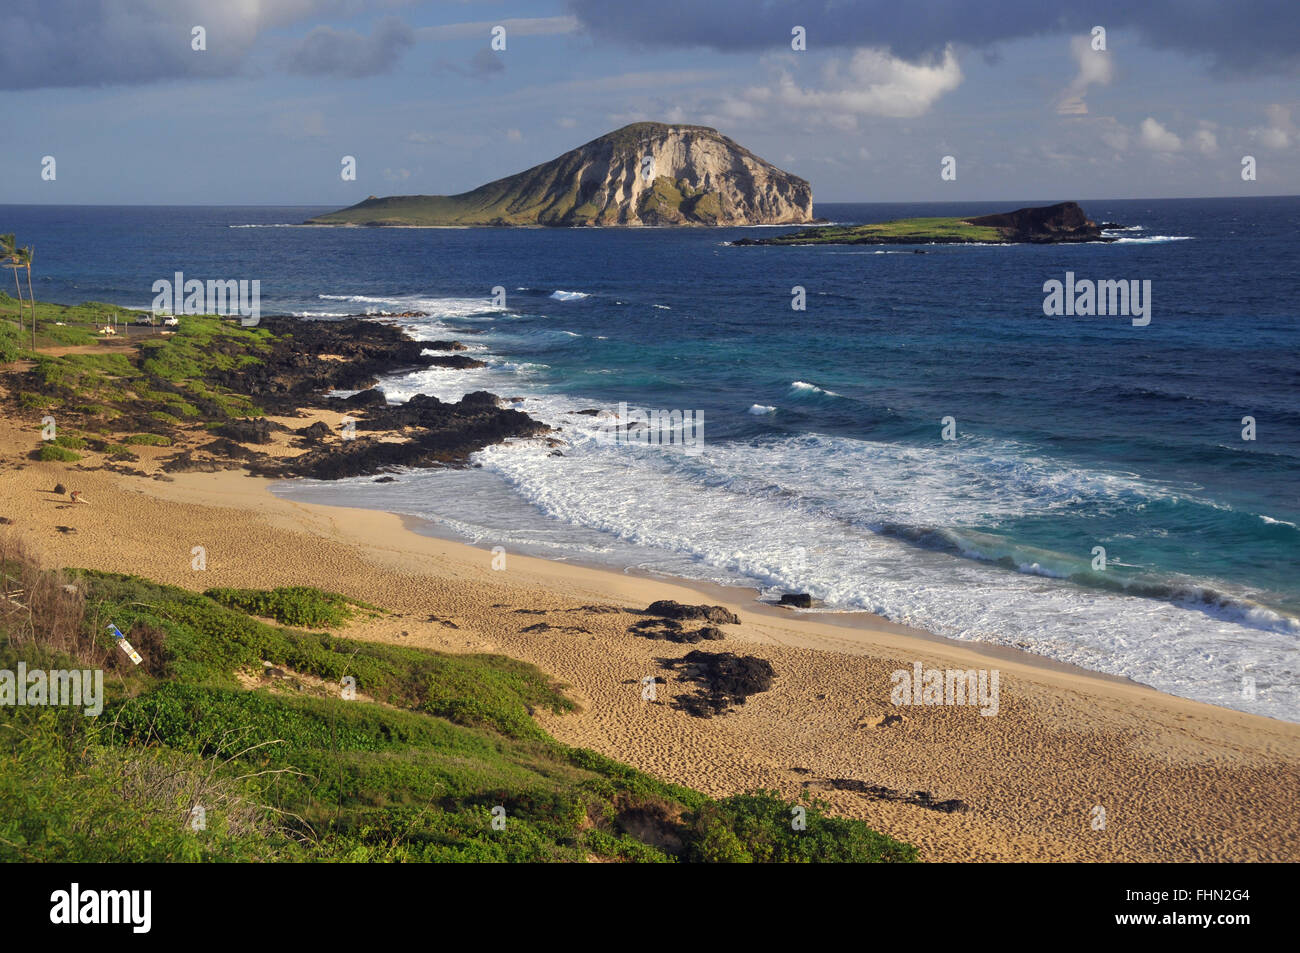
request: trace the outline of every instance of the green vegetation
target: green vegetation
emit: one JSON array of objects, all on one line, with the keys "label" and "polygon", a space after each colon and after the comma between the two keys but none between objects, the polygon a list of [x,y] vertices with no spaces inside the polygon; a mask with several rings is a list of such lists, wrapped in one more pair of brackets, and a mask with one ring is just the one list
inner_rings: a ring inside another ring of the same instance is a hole
[{"label": "green vegetation", "polygon": [[52,441],[43,443],[37,454],[39,460],[47,462],[75,462],[81,460],[81,455],[71,450],[65,448]]},{"label": "green vegetation", "polygon": [[127,446],[136,445],[159,446],[162,447],[171,446],[172,440],[168,436],[150,433],[139,433],[126,436],[121,442]]},{"label": "green vegetation", "polygon": [[[220,375],[259,363],[275,342],[272,333],[263,328],[247,328],[215,316],[187,316],[174,333],[136,336],[137,345],[126,340],[100,339],[84,326],[56,323],[65,319],[94,322],[93,327],[126,320],[138,314],[93,302],[73,308],[36,303],[35,311],[43,329],[36,341],[43,352],[31,352],[19,338],[16,324],[4,318],[5,295],[0,294],[0,360],[28,358],[31,369],[16,368],[9,370],[9,388],[20,411],[55,415],[61,429],[70,425],[105,436],[116,430],[111,452],[121,452],[129,445],[171,446],[188,423],[220,425],[234,417],[258,416],[263,412],[249,398],[213,381]],[[52,448],[39,448],[39,459],[72,462],[79,457],[60,455]],[[84,449],[86,443],[54,442],[65,450]],[[102,453],[101,442],[93,442],[90,449]]]},{"label": "green vegetation", "polygon": [[340,626],[350,620],[358,609],[364,609],[373,615],[379,612],[377,608],[336,593],[327,592],[310,587],[280,587],[272,590],[217,588],[207,590],[204,595],[224,606],[262,617],[271,618],[285,625],[300,627]]},{"label": "green vegetation", "polygon": [[[18,325],[0,316],[0,365],[17,360],[21,355],[22,347]],[[6,296],[0,296],[0,315],[2,315]]]},{"label": "green vegetation", "polygon": [[683,180],[675,181],[665,176],[655,178],[650,189],[642,194],[637,214],[644,220],[660,219],[666,221],[697,219],[709,224],[716,223],[721,214],[720,195],[715,192],[708,192],[702,189],[693,189]]},{"label": "green vegetation", "polygon": [[762,244],[786,245],[791,244],[869,244],[946,242],[1001,243],[1007,240],[999,228],[988,226],[973,226],[959,218],[932,217],[898,220],[882,223],[851,226],[836,225],[811,228],[761,240]]},{"label": "green vegetation", "polygon": [[[104,713],[86,718],[80,709],[29,707],[6,709],[0,724],[0,861],[276,861],[910,861],[917,851],[855,821],[826,816],[822,805],[807,803],[807,830],[793,830],[791,804],[766,791],[715,801],[590,752],[559,744],[536,725],[532,710],[570,711],[574,704],[534,666],[495,655],[451,655],[272,626],[231,605],[315,620],[362,606],[344,596],[300,587],[262,592],[218,590],[202,595],[128,576],[92,572],[44,573],[0,538],[1,587],[22,586],[30,612],[0,598],[0,667],[104,668]],[[111,621],[122,629],[145,661],[137,667],[114,649],[104,627]],[[342,698],[345,677],[355,678],[356,698]],[[504,829],[492,826],[497,807],[504,809]]]}]

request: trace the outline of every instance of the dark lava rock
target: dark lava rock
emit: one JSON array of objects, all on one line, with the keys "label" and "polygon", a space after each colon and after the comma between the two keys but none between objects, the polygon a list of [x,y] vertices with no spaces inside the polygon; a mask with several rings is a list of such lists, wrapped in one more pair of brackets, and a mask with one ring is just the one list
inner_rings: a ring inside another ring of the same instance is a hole
[{"label": "dark lava rock", "polygon": [[[259,355],[259,362],[209,372],[207,380],[246,395],[270,413],[288,414],[303,406],[316,405],[321,394],[333,390],[358,390],[371,387],[380,375],[403,369],[428,366],[433,356],[424,354],[427,344],[410,338],[400,326],[361,318],[336,321],[315,321],[286,317],[264,317],[260,326],[275,334],[267,351]],[[223,346],[219,339],[211,345],[218,354]],[[322,360],[326,355],[339,359]]]},{"label": "dark lava rock", "polygon": [[346,398],[337,398],[342,403],[352,408],[361,408],[387,405],[387,400],[381,389],[375,388],[369,388],[360,390]]},{"label": "dark lava rock", "polygon": [[57,483],[53,490],[54,494],[63,495],[67,493],[65,486],[61,483]]},{"label": "dark lava rock", "polygon": [[1100,226],[1088,219],[1077,202],[1066,202],[1050,206],[1022,208],[1011,212],[976,217],[965,220],[972,225],[999,228],[1007,239],[1015,241],[1039,243],[1102,241]]},{"label": "dark lava rock", "polygon": [[721,640],[726,637],[721,630],[713,626],[707,626],[688,631],[678,621],[670,619],[644,619],[628,627],[630,633],[658,640],[665,640],[680,644],[693,644],[707,640]]},{"label": "dark lava rock", "polygon": [[248,460],[257,458],[263,455],[250,450],[226,437],[219,437],[198,448],[201,452],[210,454],[215,457],[226,458],[233,460]]},{"label": "dark lava rock", "polygon": [[436,341],[432,342],[423,342],[425,348],[429,350],[439,350],[460,351],[467,350],[467,346],[460,342],[456,341]]},{"label": "dark lava rock", "polygon": [[373,482],[378,483],[389,483],[396,482],[396,478],[389,476],[383,476],[375,479]]},{"label": "dark lava rock", "polygon": [[262,418],[232,420],[213,430],[215,434],[242,443],[267,444],[272,442],[272,433],[287,430],[284,426]]},{"label": "dark lava rock", "polygon": [[674,703],[675,707],[697,717],[709,717],[726,712],[731,706],[743,704],[750,695],[770,689],[775,673],[768,661],[754,656],[738,656],[732,653],[711,653],[695,650],[679,659],[658,660],[664,667],[680,672],[683,679],[696,685],[695,693],[679,696]]},{"label": "dark lava rock", "polygon": [[812,599],[810,595],[806,593],[784,593],[779,600],[779,605],[786,605],[798,608],[811,608],[812,604]]},{"label": "dark lava rock", "polygon": [[458,369],[465,369],[486,367],[486,362],[463,355],[428,355],[424,358],[429,365]]},{"label": "dark lava rock", "polygon": [[520,631],[526,633],[553,631],[569,632],[586,634],[590,634],[590,630],[576,625],[554,625],[549,623],[541,622],[524,628]]},{"label": "dark lava rock", "polygon": [[323,421],[318,421],[312,425],[292,431],[301,438],[302,443],[306,445],[318,444],[328,439],[333,433],[330,427]]},{"label": "dark lava rock", "polygon": [[[473,392],[456,403],[447,403],[419,393],[403,404],[370,407],[356,425],[358,436],[351,440],[318,444],[296,458],[261,462],[252,472],[269,476],[301,476],[328,480],[360,475],[374,475],[402,467],[465,466],[471,453],[511,437],[529,437],[546,432],[549,428],[520,411],[498,407],[497,397],[487,392]],[[414,430],[406,441],[396,442],[361,436],[363,432],[408,430]]]},{"label": "dark lava rock", "polygon": [[[194,452],[186,450],[176,454],[161,463],[161,469],[167,473],[196,472],[216,472],[237,468],[241,465],[232,459],[223,460],[207,459],[201,459],[194,456]],[[226,441],[230,447],[236,448],[239,453],[246,456],[250,455],[248,451],[233,442]],[[209,444],[205,449],[213,445]]]},{"label": "dark lava rock", "polygon": [[648,614],[670,619],[696,621],[704,621],[722,624],[739,624],[740,620],[734,613],[724,607],[715,605],[684,605],[672,600],[660,600],[651,604],[645,611]]},{"label": "dark lava rock", "polygon": [[906,803],[927,809],[945,813],[962,813],[970,810],[970,806],[960,799],[937,800],[929,791],[916,791],[908,792],[877,785],[871,785],[861,780],[842,778],[826,779],[826,785],[836,790],[844,790],[862,794],[875,800],[885,800]]}]

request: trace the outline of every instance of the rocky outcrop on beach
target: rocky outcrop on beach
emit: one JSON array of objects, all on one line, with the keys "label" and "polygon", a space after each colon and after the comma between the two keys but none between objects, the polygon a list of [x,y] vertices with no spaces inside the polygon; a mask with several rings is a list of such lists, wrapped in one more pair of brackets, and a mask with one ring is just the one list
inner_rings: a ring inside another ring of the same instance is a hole
[{"label": "rocky outcrop on beach", "polygon": [[770,690],[776,672],[767,660],[754,656],[741,656],[731,653],[708,653],[697,649],[678,659],[661,660],[666,668],[679,673],[694,689],[691,693],[678,696],[673,703],[675,707],[692,715],[705,718],[723,714],[736,705],[743,705],[751,694]]},{"label": "rocky outcrop on beach", "polygon": [[667,619],[690,621],[705,621],[723,624],[739,624],[740,620],[736,614],[720,605],[685,605],[672,600],[658,600],[647,607],[644,614]]},{"label": "rocky outcrop on beach", "polygon": [[463,466],[471,453],[508,438],[532,436],[547,432],[549,428],[519,411],[499,407],[495,396],[486,392],[475,392],[452,404],[433,397],[419,393],[401,405],[373,404],[358,414],[353,437],[328,432],[308,441],[309,450],[301,455],[250,462],[249,469],[256,474],[281,477],[298,476],[326,480],[379,473],[401,467]]},{"label": "rocky outcrop on beach", "polygon": [[332,390],[357,390],[373,386],[382,374],[436,364],[437,356],[424,353],[428,344],[410,338],[397,324],[359,318],[332,321],[315,321],[286,318],[265,318],[259,326],[271,332],[271,341],[255,363],[241,363],[226,369],[212,369],[207,376],[211,381],[254,398],[262,408],[278,413],[292,413],[306,401]]},{"label": "rocky outcrop on beach", "polygon": [[308,220],[312,225],[429,226],[505,226],[752,225],[797,224],[813,222],[812,188],[807,181],[774,166],[716,130],[705,126],[641,122],[611,132],[538,166],[458,195],[372,196],[354,206]]},{"label": "rocky outcrop on beach", "polygon": [[[318,409],[343,414],[349,428],[336,430],[321,420],[287,434],[301,453],[261,452],[289,429],[264,418],[236,418],[215,427],[213,441],[179,451],[163,465],[166,472],[244,467],[258,476],[305,477],[326,480],[381,473],[401,467],[465,466],[471,453],[506,439],[544,434],[551,429],[520,411],[502,407],[494,394],[475,391],[452,403],[419,393],[404,403],[391,405],[376,384],[382,375],[429,366],[476,367],[483,363],[460,354],[429,354],[429,350],[460,352],[465,347],[456,341],[422,342],[411,339],[400,327],[386,322],[358,318],[325,322],[272,317],[260,325],[272,334],[256,361],[210,370],[207,380],[247,396],[268,413],[290,417]],[[347,396],[332,396],[331,391],[355,391]]]}]

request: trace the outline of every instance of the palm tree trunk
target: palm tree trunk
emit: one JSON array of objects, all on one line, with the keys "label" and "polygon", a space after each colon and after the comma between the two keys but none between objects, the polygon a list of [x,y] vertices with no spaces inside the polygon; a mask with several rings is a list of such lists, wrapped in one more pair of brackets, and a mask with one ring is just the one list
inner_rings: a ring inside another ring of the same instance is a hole
[{"label": "palm tree trunk", "polygon": [[21,286],[18,277],[16,264],[11,266],[14,274],[16,289],[18,292],[18,303],[19,328],[20,334],[23,329],[22,322],[22,306]]},{"label": "palm tree trunk", "polygon": [[36,327],[37,321],[36,316],[34,295],[31,283],[31,262],[29,258],[26,264],[28,294],[31,310],[31,317],[33,348],[34,352],[36,348]]}]

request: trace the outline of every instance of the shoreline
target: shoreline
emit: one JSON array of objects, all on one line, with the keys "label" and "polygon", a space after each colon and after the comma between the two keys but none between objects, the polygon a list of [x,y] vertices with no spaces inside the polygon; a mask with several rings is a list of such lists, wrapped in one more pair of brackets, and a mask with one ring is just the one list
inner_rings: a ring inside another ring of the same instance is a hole
[{"label": "shoreline", "polygon": [[[752,593],[508,553],[505,571],[493,571],[491,551],[416,531],[410,518],[375,510],[290,501],[270,493],[271,480],[233,471],[181,473],[165,480],[22,459],[32,438],[8,421],[0,426],[5,529],[35,544],[43,563],[130,573],[188,588],[314,585],[387,607],[393,615],[336,629],[337,635],[450,652],[494,653],[530,661],[564,684],[580,710],[567,715],[537,714],[539,724],[562,743],[589,748],[662,778],[718,797],[762,788],[825,799],[831,810],[917,845],[930,861],[1300,860],[1300,725],[1195,702],[1009,649],[1005,658],[980,647],[861,618],[846,624],[827,613],[798,613],[759,603]],[[777,674],[772,686],[722,715],[700,719],[672,706],[686,686],[665,664],[695,650],[751,655],[767,660]],[[984,718],[973,706],[891,706],[889,673],[915,665],[1001,670],[1000,710]],[[652,600],[722,603],[739,616],[721,641],[689,646],[647,638],[631,628]],[[666,676],[658,703],[641,701],[639,679],[656,671]],[[921,790],[967,806],[953,814],[916,803]],[[82,491],[91,505],[77,506],[49,492],[56,481]],[[1107,830],[1090,829],[1088,812],[1099,804],[1108,810]],[[191,566],[194,545],[206,546],[206,570]]]},{"label": "shoreline", "polygon": [[[581,559],[555,559],[542,556],[527,556],[551,564],[570,565],[598,573],[625,576],[651,582],[660,582],[693,591],[702,599],[725,605],[744,605],[749,611],[775,618],[799,618],[849,629],[891,634],[933,642],[952,648],[965,648],[977,655],[1104,681],[1145,688],[1172,698],[1179,697],[1127,677],[1092,670],[1009,646],[954,639],[919,628],[898,623],[866,610],[827,610],[808,612],[784,608],[773,602],[762,600],[758,589],[743,585],[730,585],[631,567],[620,569]],[[398,517],[408,531],[477,550],[478,546],[443,530],[437,523],[422,517],[376,508],[314,502],[308,504],[360,511],[384,513]],[[277,482],[267,489],[275,496],[273,487],[281,483],[294,483],[292,479]],[[1287,723],[1285,719],[1271,719]]]}]

